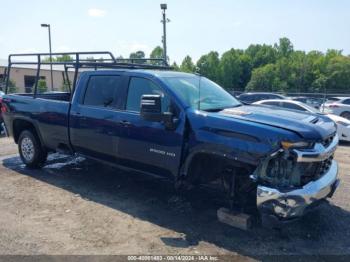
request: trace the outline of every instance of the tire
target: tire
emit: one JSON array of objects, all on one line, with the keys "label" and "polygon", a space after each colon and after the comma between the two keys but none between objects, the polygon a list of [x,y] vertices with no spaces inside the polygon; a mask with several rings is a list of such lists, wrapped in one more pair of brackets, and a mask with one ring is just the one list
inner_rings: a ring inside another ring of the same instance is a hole
[{"label": "tire", "polygon": [[22,131],[19,137],[18,143],[18,147],[19,153],[23,163],[28,167],[34,169],[41,168],[45,162],[47,158],[47,152],[42,147],[39,139],[37,135],[31,130],[25,130],[23,131]]},{"label": "tire", "polygon": [[350,120],[350,112],[346,112],[348,111],[341,113],[341,115],[339,116],[346,118],[346,119]]}]

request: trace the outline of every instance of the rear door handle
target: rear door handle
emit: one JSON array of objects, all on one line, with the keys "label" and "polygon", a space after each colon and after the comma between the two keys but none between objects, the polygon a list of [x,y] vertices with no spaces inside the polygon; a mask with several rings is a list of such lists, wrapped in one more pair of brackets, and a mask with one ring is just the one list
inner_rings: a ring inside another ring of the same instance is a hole
[{"label": "rear door handle", "polygon": [[130,122],[126,120],[121,120],[119,123],[124,126],[131,126],[132,125],[131,122]]}]

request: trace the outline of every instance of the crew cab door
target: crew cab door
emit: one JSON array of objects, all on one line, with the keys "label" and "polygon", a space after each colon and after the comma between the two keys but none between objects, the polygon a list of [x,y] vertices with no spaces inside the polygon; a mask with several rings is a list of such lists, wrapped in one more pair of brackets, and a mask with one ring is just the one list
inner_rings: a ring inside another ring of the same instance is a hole
[{"label": "crew cab door", "polygon": [[[125,91],[125,100],[124,111],[120,112],[120,118],[123,124],[123,131],[119,140],[118,155],[124,165],[134,168],[153,173],[163,175],[177,175],[180,166],[183,143],[184,124],[185,120],[179,108],[173,102],[170,96],[166,94],[164,89],[159,84],[148,78],[133,76],[129,78],[129,82]],[[145,94],[160,94],[162,98],[162,111],[167,111],[172,110],[176,118],[178,118],[178,123],[174,129],[170,130],[165,127],[163,123],[147,121],[141,117],[140,112],[141,96]]]},{"label": "crew cab door", "polygon": [[91,157],[107,161],[115,162],[117,157],[118,144],[121,128],[120,120],[118,112],[119,103],[121,98],[120,93],[123,82],[123,76],[115,74],[107,74],[102,72],[96,72],[82,79],[79,85],[79,92],[75,95],[78,97],[72,105],[70,116],[70,133],[71,143],[75,151]]}]

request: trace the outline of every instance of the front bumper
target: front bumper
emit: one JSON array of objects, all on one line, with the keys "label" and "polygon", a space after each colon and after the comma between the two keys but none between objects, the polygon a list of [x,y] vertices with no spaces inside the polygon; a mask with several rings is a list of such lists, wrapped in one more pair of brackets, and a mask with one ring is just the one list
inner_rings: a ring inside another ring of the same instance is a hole
[{"label": "front bumper", "polygon": [[[329,169],[322,177],[315,181],[310,182],[301,188],[287,191],[280,191],[274,188],[270,188],[265,186],[258,186],[257,191],[257,207],[261,214],[273,215],[280,219],[290,219],[300,217],[307,211],[308,207],[313,205],[321,200],[332,196],[339,184],[339,180],[337,179],[338,173],[338,166],[337,162],[333,160]],[[306,161],[309,161],[311,156],[309,155]]]}]

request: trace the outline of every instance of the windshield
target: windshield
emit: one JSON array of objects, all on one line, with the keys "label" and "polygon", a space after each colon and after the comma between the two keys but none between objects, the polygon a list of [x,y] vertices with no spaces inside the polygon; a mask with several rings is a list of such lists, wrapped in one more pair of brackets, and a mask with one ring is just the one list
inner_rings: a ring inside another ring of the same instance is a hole
[{"label": "windshield", "polygon": [[319,113],[321,112],[317,109],[306,104],[303,104],[303,107],[308,111],[314,113]]},{"label": "windshield", "polygon": [[184,101],[192,108],[207,111],[225,109],[223,108],[235,107],[241,105],[241,103],[221,87],[208,79],[204,77],[193,75],[195,76],[183,77],[166,77],[162,78],[179,97]]},{"label": "windshield", "polygon": [[331,97],[332,98],[327,98],[326,102],[333,102],[341,100],[339,98]]}]

